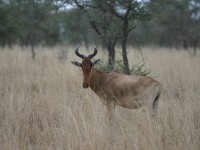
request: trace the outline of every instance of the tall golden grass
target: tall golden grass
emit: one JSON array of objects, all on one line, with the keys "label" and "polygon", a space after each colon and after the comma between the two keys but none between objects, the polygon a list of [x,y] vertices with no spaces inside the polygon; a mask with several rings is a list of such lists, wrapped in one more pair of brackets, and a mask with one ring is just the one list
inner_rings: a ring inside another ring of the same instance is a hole
[{"label": "tall golden grass", "polygon": [[[154,48],[143,48],[143,52],[147,67],[151,70],[151,76],[162,83],[163,89],[157,113],[159,119],[155,122],[148,117],[148,114],[140,109],[136,110],[132,110],[116,107],[115,122],[111,125],[107,122],[106,108],[95,94],[89,89],[86,90],[82,88],[82,74],[81,69],[75,67],[69,62],[74,59],[81,60],[75,56],[73,48],[68,48],[68,56],[65,62],[59,60],[57,55],[60,48],[50,49],[38,48],[35,62],[31,58],[31,54],[29,50],[22,50],[19,46],[12,49],[0,49],[0,149],[13,149],[17,150],[28,149],[62,149],[103,150],[109,149],[120,150],[124,149],[147,150],[163,150],[196,150],[200,149],[200,56],[192,57],[187,52],[174,50]],[[130,48],[129,58],[130,64],[135,64],[141,61],[140,53]],[[100,51],[96,57],[106,59],[106,55]],[[83,51],[84,54],[91,53],[91,51]]]}]

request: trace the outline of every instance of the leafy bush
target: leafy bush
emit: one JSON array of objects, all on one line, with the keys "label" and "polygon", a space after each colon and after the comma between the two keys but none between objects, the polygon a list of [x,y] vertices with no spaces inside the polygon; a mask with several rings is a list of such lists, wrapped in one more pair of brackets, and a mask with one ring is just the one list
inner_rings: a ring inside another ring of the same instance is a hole
[{"label": "leafy bush", "polygon": [[[125,73],[124,70],[124,66],[122,62],[122,60],[118,60],[120,61],[117,61],[111,66],[103,62],[101,62],[101,64],[97,66],[97,69],[103,72],[117,71]],[[140,63],[138,63],[134,65],[130,68],[128,69],[130,70],[129,74],[131,75],[133,74],[139,76],[147,76],[151,73],[150,72],[148,69],[147,70],[144,62]]]}]

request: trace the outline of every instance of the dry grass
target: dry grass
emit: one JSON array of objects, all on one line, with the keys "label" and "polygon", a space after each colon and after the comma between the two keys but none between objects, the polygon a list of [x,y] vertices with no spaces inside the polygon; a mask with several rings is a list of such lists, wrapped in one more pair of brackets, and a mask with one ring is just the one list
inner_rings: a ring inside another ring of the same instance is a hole
[{"label": "dry grass", "polygon": [[[82,89],[82,75],[81,70],[72,66],[70,62],[73,58],[78,59],[73,53],[73,49],[69,48],[68,59],[64,62],[59,61],[56,55],[58,50],[49,50],[42,49],[37,52],[37,56],[35,62],[31,58],[31,54],[27,51],[16,47],[12,50],[6,49],[0,51],[0,149],[13,149],[17,150],[28,149],[81,149],[86,150],[91,149],[98,150],[115,149],[113,150],[132,149],[144,149],[148,150],[153,149],[187,150],[189,149],[196,150],[200,149],[200,71],[199,67],[200,61],[200,56],[193,57],[189,56],[186,52],[182,51],[159,49],[156,50],[144,48],[144,56],[148,67],[152,71],[151,75],[163,84],[163,92],[159,103],[158,114],[159,122],[154,122],[148,118],[148,114],[139,110],[130,110],[117,107],[115,120],[113,126],[108,125],[106,114],[106,107],[101,103],[99,99],[90,89],[86,90]],[[139,52],[133,51],[129,55],[130,63],[133,64],[141,61]],[[97,56],[101,58],[105,56],[101,53]]]}]

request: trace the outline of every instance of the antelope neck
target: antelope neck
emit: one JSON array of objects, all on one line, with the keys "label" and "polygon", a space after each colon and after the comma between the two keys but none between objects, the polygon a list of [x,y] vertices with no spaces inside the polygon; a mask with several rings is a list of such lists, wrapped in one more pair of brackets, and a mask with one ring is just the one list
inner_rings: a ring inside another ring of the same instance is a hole
[{"label": "antelope neck", "polygon": [[89,83],[91,89],[95,92],[98,90],[100,89],[98,88],[100,88],[103,81],[102,82],[103,76],[103,72],[101,72],[94,68],[92,68],[91,73],[92,73]]}]

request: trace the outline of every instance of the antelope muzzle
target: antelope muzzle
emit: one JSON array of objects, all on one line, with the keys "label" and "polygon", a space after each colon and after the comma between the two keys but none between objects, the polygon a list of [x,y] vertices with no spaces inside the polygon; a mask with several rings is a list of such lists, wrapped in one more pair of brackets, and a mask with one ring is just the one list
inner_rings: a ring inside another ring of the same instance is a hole
[{"label": "antelope muzzle", "polygon": [[89,87],[89,84],[86,82],[83,83],[83,88],[85,89]]}]

